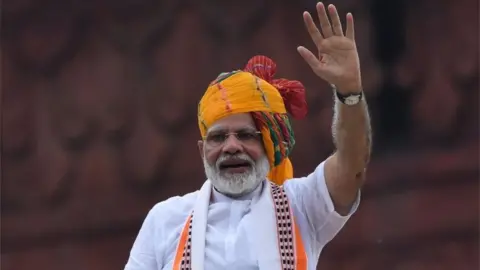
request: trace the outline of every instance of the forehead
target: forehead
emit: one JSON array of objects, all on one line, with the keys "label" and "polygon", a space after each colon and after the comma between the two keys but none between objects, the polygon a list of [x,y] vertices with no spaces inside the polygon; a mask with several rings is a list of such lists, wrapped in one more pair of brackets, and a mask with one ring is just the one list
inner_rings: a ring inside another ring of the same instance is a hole
[{"label": "forehead", "polygon": [[215,122],[208,130],[210,133],[210,131],[219,130],[236,130],[246,128],[256,129],[255,123],[251,114],[247,113],[238,113],[240,114],[236,114],[229,116],[225,117]]}]

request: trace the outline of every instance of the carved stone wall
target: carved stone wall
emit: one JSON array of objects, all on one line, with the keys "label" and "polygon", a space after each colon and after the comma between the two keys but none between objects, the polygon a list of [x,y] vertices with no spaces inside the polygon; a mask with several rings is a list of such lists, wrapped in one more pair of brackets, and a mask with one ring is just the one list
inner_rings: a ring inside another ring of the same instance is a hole
[{"label": "carved stone wall", "polygon": [[[208,83],[221,72],[241,68],[253,54],[266,54],[277,61],[279,76],[302,80],[306,86],[310,110],[308,119],[294,123],[298,144],[292,157],[298,175],[306,174],[333,150],[330,136],[331,94],[327,84],[316,78],[294,49],[301,44],[312,45],[302,25],[301,13],[305,9],[312,10],[316,1],[224,1],[146,0],[126,1],[10,1],[2,2],[1,44],[2,48],[1,144],[1,267],[5,270],[42,269],[122,269],[134,239],[147,212],[156,202],[197,189],[203,182],[203,168],[195,146],[199,137],[196,122],[196,105]],[[374,155],[359,211],[322,254],[318,269],[357,269],[472,270],[478,268],[478,179],[478,92],[478,3],[469,0],[447,1],[422,0],[418,1],[345,0],[335,3],[343,14],[352,10],[356,20],[357,41],[362,63],[364,86],[371,108],[375,133]]]}]

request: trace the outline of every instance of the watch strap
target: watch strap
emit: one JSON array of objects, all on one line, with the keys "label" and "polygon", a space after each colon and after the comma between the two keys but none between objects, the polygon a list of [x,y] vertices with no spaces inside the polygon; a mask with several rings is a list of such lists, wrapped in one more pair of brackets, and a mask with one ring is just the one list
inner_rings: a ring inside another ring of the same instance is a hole
[{"label": "watch strap", "polygon": [[336,86],[332,84],[332,87],[338,100],[344,104],[350,106],[358,104],[363,98],[363,91],[356,93],[343,94],[338,91],[337,90]]}]

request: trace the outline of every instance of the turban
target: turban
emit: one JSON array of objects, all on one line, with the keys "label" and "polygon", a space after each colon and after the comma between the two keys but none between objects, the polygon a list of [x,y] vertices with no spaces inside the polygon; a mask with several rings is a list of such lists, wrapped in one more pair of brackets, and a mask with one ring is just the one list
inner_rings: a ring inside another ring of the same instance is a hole
[{"label": "turban", "polygon": [[208,87],[198,106],[198,122],[201,135],[205,136],[209,127],[218,120],[237,113],[251,113],[257,128],[261,131],[264,148],[270,165],[269,180],[280,185],[286,180],[293,177],[293,166],[288,158],[295,144],[294,133],[291,126],[288,114],[299,119],[306,116],[307,110],[304,86],[298,81],[292,81],[284,79],[274,79],[276,64],[270,59],[264,56],[255,56],[248,61],[244,69],[220,74]]}]

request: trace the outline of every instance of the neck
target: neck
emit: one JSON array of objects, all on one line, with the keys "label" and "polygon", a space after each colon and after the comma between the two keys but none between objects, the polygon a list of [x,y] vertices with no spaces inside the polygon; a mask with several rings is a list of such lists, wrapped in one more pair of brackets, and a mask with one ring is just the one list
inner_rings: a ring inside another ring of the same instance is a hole
[{"label": "neck", "polygon": [[[257,191],[262,189],[262,185],[264,181],[259,181],[259,183],[252,189],[247,190],[241,193],[233,194],[228,193],[219,191],[216,187],[213,187],[214,193],[216,193],[220,195],[220,197],[224,196],[225,197],[234,200],[246,200],[250,199],[256,195]],[[214,199],[215,202],[215,198],[211,198]]]}]

